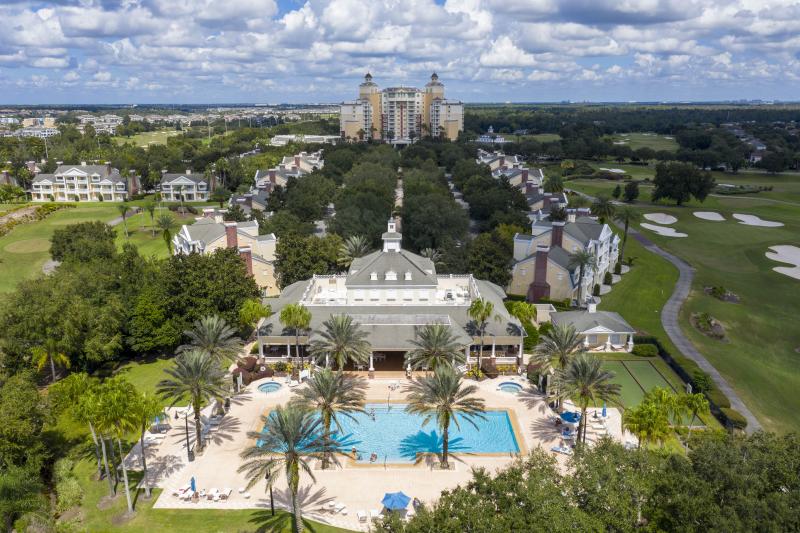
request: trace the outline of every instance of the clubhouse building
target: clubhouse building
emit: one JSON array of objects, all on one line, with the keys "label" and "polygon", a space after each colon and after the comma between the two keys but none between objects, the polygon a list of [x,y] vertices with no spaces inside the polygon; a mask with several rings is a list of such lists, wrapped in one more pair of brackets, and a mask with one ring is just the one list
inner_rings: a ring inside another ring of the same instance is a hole
[{"label": "clubhouse building", "polygon": [[308,356],[308,345],[318,339],[324,322],[334,315],[348,315],[365,331],[372,350],[368,363],[351,370],[385,371],[403,371],[405,351],[411,350],[419,328],[433,324],[446,324],[467,354],[467,365],[476,364],[481,341],[478,325],[469,317],[468,309],[478,297],[493,303],[495,316],[488,320],[484,336],[483,367],[522,364],[524,331],[519,321],[508,313],[503,304],[505,294],[502,288],[488,281],[475,279],[471,274],[455,274],[437,275],[434,263],[429,259],[402,249],[402,236],[398,231],[394,219],[389,219],[387,230],[382,236],[383,248],[353,261],[347,273],[332,275],[314,275],[311,279],[300,281],[286,287],[276,302],[270,302],[274,314],[260,321],[258,327],[259,357],[266,363],[285,361],[295,354],[295,331],[284,328],[279,319],[281,309],[290,304],[300,303],[310,311],[312,317],[309,329],[300,333],[301,354]]}]

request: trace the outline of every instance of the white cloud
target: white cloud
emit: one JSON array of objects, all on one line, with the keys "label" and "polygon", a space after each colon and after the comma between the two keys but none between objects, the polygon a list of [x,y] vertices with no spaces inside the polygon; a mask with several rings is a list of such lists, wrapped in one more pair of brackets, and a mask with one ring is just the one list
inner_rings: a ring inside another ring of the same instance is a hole
[{"label": "white cloud", "polygon": [[502,36],[492,42],[490,50],[480,55],[480,65],[487,67],[517,67],[532,66],[536,64],[536,60],[533,55],[526,52],[515,45],[509,36]]}]

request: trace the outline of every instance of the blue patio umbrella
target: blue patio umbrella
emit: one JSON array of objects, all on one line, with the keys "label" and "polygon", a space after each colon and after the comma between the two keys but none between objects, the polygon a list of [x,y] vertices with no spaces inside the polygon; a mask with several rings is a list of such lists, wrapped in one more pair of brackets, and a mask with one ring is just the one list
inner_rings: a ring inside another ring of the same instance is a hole
[{"label": "blue patio umbrella", "polygon": [[607,411],[606,404],[604,401],[602,409],[602,417],[604,417],[604,419],[607,415]]},{"label": "blue patio umbrella", "polygon": [[401,491],[394,493],[386,493],[382,500],[382,505],[387,509],[392,510],[396,510],[405,509],[410,501],[412,499]]},{"label": "blue patio umbrella", "polygon": [[564,422],[572,424],[577,424],[580,419],[580,413],[569,411],[565,411],[567,412],[560,413],[560,417]]},{"label": "blue patio umbrella", "polygon": [[192,492],[196,492],[196,481],[194,477],[192,477],[190,481],[190,487]]}]

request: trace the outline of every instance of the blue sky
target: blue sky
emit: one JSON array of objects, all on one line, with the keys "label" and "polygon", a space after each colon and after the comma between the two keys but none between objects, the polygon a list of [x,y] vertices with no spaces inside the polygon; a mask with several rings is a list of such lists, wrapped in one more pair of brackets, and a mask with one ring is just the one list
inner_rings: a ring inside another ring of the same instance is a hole
[{"label": "blue sky", "polygon": [[354,97],[358,81],[370,70],[381,87],[396,84],[422,85],[434,70],[446,84],[448,96],[466,101],[700,101],[730,99],[800,100],[800,2],[785,0],[145,0],[61,0],[52,2],[0,1],[0,104],[94,103],[335,102]]}]

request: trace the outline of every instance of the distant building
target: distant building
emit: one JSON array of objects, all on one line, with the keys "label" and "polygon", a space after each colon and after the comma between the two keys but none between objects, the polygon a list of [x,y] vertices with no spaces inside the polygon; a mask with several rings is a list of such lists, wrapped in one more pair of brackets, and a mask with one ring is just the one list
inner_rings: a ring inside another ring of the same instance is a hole
[{"label": "distant building", "polygon": [[19,137],[49,138],[61,134],[58,129],[51,127],[34,126],[32,127],[26,127],[13,132],[12,135]]},{"label": "distant building", "polygon": [[359,87],[359,95],[357,100],[340,104],[340,129],[342,138],[358,141],[370,139],[381,139],[395,144],[409,143],[423,136],[442,137],[454,141],[463,129],[464,110],[461,101],[447,100],[444,96],[444,87],[435,72],[431,77],[431,81],[422,89],[400,86],[380,90],[372,80],[372,76],[368,73]]},{"label": "distant building", "polygon": [[272,191],[276,185],[285,186],[290,177],[298,178],[313,171],[324,167],[324,160],[321,150],[313,153],[301,152],[293,156],[285,156],[277,166],[269,169],[261,169],[257,170],[254,179],[254,183],[255,189],[260,190]]},{"label": "distant building", "polygon": [[270,141],[271,146],[284,146],[293,142],[311,144],[336,144],[336,142],[340,140],[339,136],[333,135],[314,135],[292,134],[287,134],[283,135],[275,135]]},{"label": "distant building", "polygon": [[118,169],[111,167],[110,163],[105,165],[87,165],[85,161],[78,165],[59,165],[52,174],[38,174],[33,178],[31,188],[31,197],[33,201],[41,202],[52,201],[59,202],[82,201],[103,201],[118,202],[130,199],[130,195],[138,193],[140,187],[139,182],[139,177],[132,172],[126,177],[121,176]]},{"label": "distant building", "polygon": [[477,154],[476,163],[488,166],[494,178],[505,178],[511,185],[525,193],[531,192],[536,189],[542,186],[544,179],[544,174],[542,168],[531,168],[527,167],[519,156],[515,155],[507,155],[500,151],[489,152],[485,150],[479,149]]},{"label": "distant building", "polygon": [[503,136],[497,135],[495,134],[492,126],[489,126],[486,134],[479,136],[476,142],[480,143],[489,144],[504,144],[508,142]]},{"label": "distant building", "polygon": [[185,173],[168,173],[163,170],[160,185],[160,191],[162,200],[167,201],[181,201],[181,196],[184,201],[192,202],[197,201],[208,201],[213,187],[213,183],[208,183],[204,177],[192,174],[192,171],[187,169]]}]

